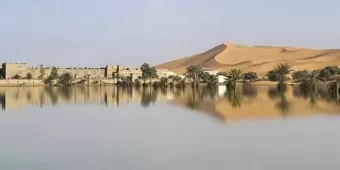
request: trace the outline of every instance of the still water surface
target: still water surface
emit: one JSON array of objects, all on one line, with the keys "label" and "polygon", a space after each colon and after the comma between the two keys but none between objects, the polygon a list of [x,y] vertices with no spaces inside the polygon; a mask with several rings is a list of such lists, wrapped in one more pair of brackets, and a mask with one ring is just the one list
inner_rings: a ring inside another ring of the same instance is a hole
[{"label": "still water surface", "polygon": [[275,87],[265,86],[239,86],[235,92],[227,92],[223,86],[213,90],[202,88],[194,90],[188,88],[183,90],[171,89],[166,90],[149,88],[132,89],[111,87],[75,87],[66,89],[62,88],[24,87],[0,88],[0,104],[2,108],[0,112],[0,170],[30,169],[35,170],[91,170],[95,169],[108,170],[116,169],[147,170],[170,170],[243,169],[247,170],[326,169],[340,169],[340,101],[329,95],[323,87],[313,93],[303,93],[299,89],[291,87],[284,93],[276,91]]}]

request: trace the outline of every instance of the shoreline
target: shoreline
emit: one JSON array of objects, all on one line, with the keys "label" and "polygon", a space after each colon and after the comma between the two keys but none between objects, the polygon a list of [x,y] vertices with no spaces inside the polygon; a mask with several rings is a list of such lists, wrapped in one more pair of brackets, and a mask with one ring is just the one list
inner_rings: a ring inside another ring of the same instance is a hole
[{"label": "shoreline", "polygon": [[[0,87],[50,87],[50,85],[45,84],[41,82],[35,84],[35,83],[24,84],[10,83],[1,83],[1,79],[0,81]],[[246,83],[236,83],[239,85],[264,85],[273,86],[277,85],[277,82],[269,81],[254,81],[256,82]],[[119,85],[114,84],[110,83],[107,83],[103,84],[75,84],[71,86],[114,86],[119,87]],[[300,84],[301,83],[293,82],[290,81],[285,83],[290,86],[295,86]],[[326,85],[330,82],[318,82],[318,85]],[[56,85],[58,84],[51,86],[52,87],[62,87],[62,85]],[[222,83],[217,86],[223,86],[226,85]],[[200,83],[201,85],[205,85],[205,83]]]}]

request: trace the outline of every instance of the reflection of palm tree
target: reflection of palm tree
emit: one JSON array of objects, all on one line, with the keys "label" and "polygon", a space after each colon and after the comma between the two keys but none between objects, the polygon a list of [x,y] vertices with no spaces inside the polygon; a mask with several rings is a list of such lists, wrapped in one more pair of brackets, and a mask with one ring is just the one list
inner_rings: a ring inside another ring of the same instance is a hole
[{"label": "reflection of palm tree", "polygon": [[106,89],[104,92],[104,100],[105,106],[108,106],[108,95]]},{"label": "reflection of palm tree", "polygon": [[71,100],[73,88],[67,87],[62,87],[58,90],[60,90],[62,96],[64,97],[66,101],[70,101]]},{"label": "reflection of palm tree", "polygon": [[333,102],[336,104],[340,104],[340,97],[334,93],[330,92],[329,93],[329,89],[318,89],[318,94],[320,97],[322,99],[328,102],[328,103]]},{"label": "reflection of palm tree", "polygon": [[290,104],[286,97],[286,89],[280,89],[270,88],[268,91],[268,95],[272,100],[279,99],[279,102],[276,103],[276,106],[280,111],[284,117],[286,117],[289,110]]},{"label": "reflection of palm tree", "polygon": [[301,95],[296,93],[299,93],[297,92],[292,93],[296,96],[301,96],[305,99],[310,101],[309,102],[312,106],[317,104],[316,100],[318,96],[318,92],[315,88],[315,90],[311,90],[305,89],[299,88],[301,89],[297,89],[301,94]]},{"label": "reflection of palm tree", "polygon": [[201,101],[202,100],[206,98],[207,96],[210,97],[211,100],[215,100],[215,99],[217,95],[217,88],[215,87],[210,87],[206,86],[202,88],[200,94],[199,92],[200,96]]},{"label": "reflection of palm tree", "polygon": [[289,110],[290,104],[291,103],[287,101],[286,95],[284,91],[280,91],[279,93],[280,97],[280,101],[276,104],[276,107],[279,108],[279,109],[284,117],[285,117],[289,114],[287,114]]},{"label": "reflection of palm tree", "polygon": [[32,99],[32,93],[33,92],[29,91],[28,90],[27,94],[26,98],[27,96],[27,101],[31,101]]},{"label": "reflection of palm tree", "polygon": [[317,93],[314,91],[315,92],[311,92],[309,95],[309,103],[313,106],[317,104],[316,99],[317,97]]},{"label": "reflection of palm tree", "polygon": [[5,94],[0,93],[0,103],[2,107],[2,110],[5,110],[6,108],[6,101]]},{"label": "reflection of palm tree", "polygon": [[116,101],[117,107],[119,107],[120,101],[120,88],[116,87],[116,91],[117,91],[115,98],[116,96]]},{"label": "reflection of palm tree", "polygon": [[174,94],[174,97],[177,98],[183,96],[182,89],[174,88],[172,88],[170,89],[172,94]]},{"label": "reflection of palm tree", "polygon": [[158,92],[157,88],[154,89],[150,87],[145,87],[144,85],[142,92],[141,101],[141,105],[145,108],[149,107],[151,103],[155,103],[157,99]]},{"label": "reflection of palm tree", "polygon": [[199,101],[196,96],[198,91],[197,92],[196,88],[192,88],[191,94],[189,96],[187,102],[187,106],[192,109],[198,110],[200,108],[200,104]]},{"label": "reflection of palm tree", "polygon": [[165,96],[167,93],[167,88],[161,88],[161,94]]},{"label": "reflection of palm tree", "polygon": [[275,88],[269,88],[268,92],[268,96],[270,99],[274,99],[278,98],[279,94],[279,91]]},{"label": "reflection of palm tree", "polygon": [[242,91],[242,95],[245,96],[252,98],[256,98],[257,94],[257,88],[253,88],[255,87],[250,84],[243,84]]},{"label": "reflection of palm tree", "polygon": [[40,107],[42,108],[44,104],[45,100],[45,94],[46,93],[42,92],[40,94]]},{"label": "reflection of palm tree", "polygon": [[55,91],[53,87],[49,86],[50,87],[46,87],[45,90],[47,93],[48,94],[49,94],[51,101],[52,105],[55,106],[57,104],[58,100],[58,95]]},{"label": "reflection of palm tree", "polygon": [[241,107],[242,103],[242,99],[240,95],[235,92],[237,91],[233,90],[227,90],[225,94],[225,95],[229,102],[232,108],[237,108]]}]

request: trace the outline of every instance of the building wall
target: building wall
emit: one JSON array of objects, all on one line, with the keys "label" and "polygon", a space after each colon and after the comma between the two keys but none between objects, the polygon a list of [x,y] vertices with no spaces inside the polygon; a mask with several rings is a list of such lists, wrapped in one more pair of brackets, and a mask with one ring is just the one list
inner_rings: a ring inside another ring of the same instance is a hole
[{"label": "building wall", "polygon": [[110,78],[112,78],[112,73],[117,73],[119,69],[119,66],[117,65],[110,65],[110,64],[106,66],[106,73],[105,77]]},{"label": "building wall", "polygon": [[119,75],[125,77],[129,76],[136,77],[142,76],[142,71],[140,69],[136,68],[124,68],[119,71]]},{"label": "building wall", "polygon": [[[66,73],[71,73],[77,79],[83,78],[88,75],[90,75],[90,78],[112,78],[112,73],[118,73],[122,77],[126,77],[131,76],[137,78],[142,75],[142,71],[138,68],[127,68],[121,67],[117,65],[106,65],[106,67],[96,68],[80,68],[76,67],[70,68],[57,68],[59,75]],[[33,79],[38,79],[41,73],[39,67],[28,67],[26,63],[3,63],[3,67],[5,74],[5,79],[11,79],[17,74],[23,78],[26,77],[27,73],[31,73]],[[176,75],[175,73],[171,72],[166,69],[157,69],[157,74],[159,78],[163,77],[167,77],[171,75]],[[48,77],[52,71],[52,67],[45,67],[44,70],[45,72],[44,79]]]},{"label": "building wall", "polygon": [[3,68],[5,75],[5,79],[9,79],[15,77],[13,76],[18,75],[22,77],[25,77],[27,73],[27,63],[5,63],[3,64]]},{"label": "building wall", "polygon": [[[3,66],[5,74],[5,79],[11,79],[17,74],[22,77],[26,77],[27,73],[31,73],[33,79],[38,79],[41,73],[40,72],[40,68],[38,67],[27,67],[27,63],[4,63]],[[72,68],[57,68],[59,76],[60,75],[64,73],[70,73],[77,78],[83,78],[87,75],[90,75],[91,78],[105,78],[107,73],[106,68],[81,68],[76,67]],[[49,67],[48,68],[44,68],[45,72],[45,74],[43,78],[47,78],[50,74],[53,68]],[[115,69],[115,67],[113,66],[109,66],[110,70]]]}]

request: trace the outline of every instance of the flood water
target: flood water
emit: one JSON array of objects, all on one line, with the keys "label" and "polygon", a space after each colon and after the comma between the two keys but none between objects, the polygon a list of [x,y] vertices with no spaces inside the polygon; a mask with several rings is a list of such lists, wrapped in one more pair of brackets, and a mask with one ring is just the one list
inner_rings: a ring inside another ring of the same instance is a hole
[{"label": "flood water", "polygon": [[289,87],[286,92],[279,92],[272,86],[242,85],[234,92],[227,91],[223,86],[216,89],[199,88],[194,90],[190,88],[180,89],[103,87],[76,87],[68,88],[52,87],[0,87],[0,104],[2,108],[0,112],[0,170],[6,170],[113,170],[215,170],[225,169],[246,170],[300,170],[304,169],[313,170],[338,170],[340,166],[340,100],[326,92],[325,87],[310,93],[300,91],[297,87]]}]

